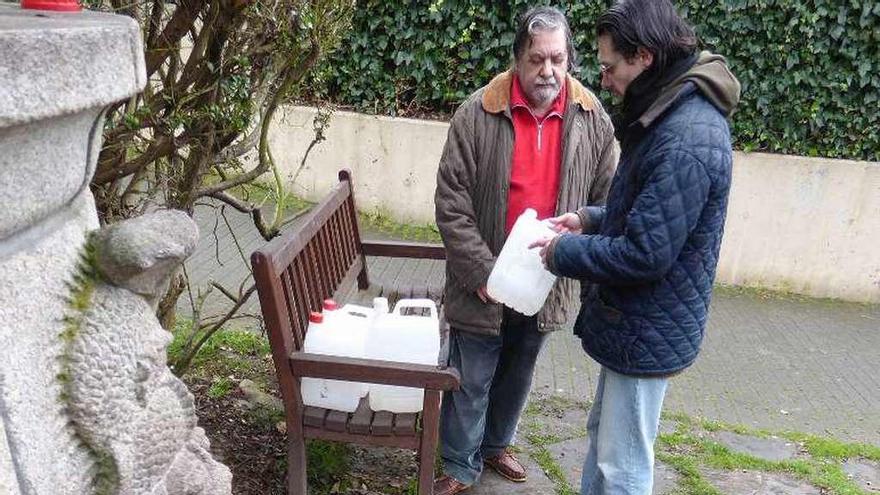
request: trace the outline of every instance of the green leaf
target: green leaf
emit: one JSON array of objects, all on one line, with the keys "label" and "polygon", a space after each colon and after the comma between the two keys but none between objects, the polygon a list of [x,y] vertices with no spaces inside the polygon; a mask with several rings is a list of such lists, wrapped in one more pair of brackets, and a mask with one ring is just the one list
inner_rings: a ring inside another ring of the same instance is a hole
[{"label": "green leaf", "polygon": [[[719,2],[677,0],[673,1],[694,27],[704,46],[727,57],[730,68],[742,85],[741,103],[732,119],[732,139],[740,149],[772,150],[787,153],[878,160],[880,156],[880,112],[870,111],[880,100],[880,2],[856,0],[724,0]],[[353,28],[341,44],[341,48],[329,56],[323,92],[343,104],[406,115],[410,108],[447,113],[477,88],[509,66],[517,16],[534,3],[529,1],[494,2],[489,0],[392,2],[359,0],[352,21]],[[608,0],[586,0],[578,2],[565,2],[576,47],[582,56],[581,80],[595,89],[598,84],[595,56],[595,19],[608,7]],[[815,101],[821,109],[821,118],[811,109]],[[597,92],[607,105],[611,103],[606,93]]]}]

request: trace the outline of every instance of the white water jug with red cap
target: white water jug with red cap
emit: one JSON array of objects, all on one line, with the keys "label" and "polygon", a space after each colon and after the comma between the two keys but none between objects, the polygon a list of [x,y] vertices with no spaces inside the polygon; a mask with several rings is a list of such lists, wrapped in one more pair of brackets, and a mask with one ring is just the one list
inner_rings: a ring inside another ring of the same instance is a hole
[{"label": "white water jug with red cap", "polygon": [[[437,365],[440,346],[439,322],[436,304],[431,299],[403,299],[398,302],[391,313],[378,316],[370,330],[366,348],[366,357],[372,359],[431,365]],[[414,413],[422,410],[424,393],[422,389],[416,388],[375,384],[369,384],[369,408],[375,411],[389,411],[395,413]],[[403,314],[407,310],[425,310],[428,315]]]},{"label": "white water jug with red cap", "polygon": [[538,248],[528,249],[529,244],[546,237],[552,237],[557,234],[546,221],[539,221],[535,210],[528,207],[517,219],[496,261],[487,283],[487,292],[490,297],[523,314],[529,316],[536,314],[542,307],[557,277],[545,269]]},{"label": "white water jug with red cap", "polygon": [[[309,353],[359,358],[364,357],[364,340],[356,331],[352,331],[350,319],[338,309],[335,302],[328,300],[324,303],[324,313],[311,312],[309,319],[309,323],[302,351]],[[362,383],[307,377],[301,379],[301,395],[305,405],[347,412],[355,411],[366,390],[366,385]]]}]

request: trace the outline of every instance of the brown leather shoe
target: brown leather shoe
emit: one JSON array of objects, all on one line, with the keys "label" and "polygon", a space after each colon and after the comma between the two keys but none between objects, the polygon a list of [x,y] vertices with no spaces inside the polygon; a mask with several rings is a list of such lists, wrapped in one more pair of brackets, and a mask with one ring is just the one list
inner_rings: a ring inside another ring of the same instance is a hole
[{"label": "brown leather shoe", "polygon": [[448,475],[443,475],[435,480],[433,484],[433,495],[454,495],[464,491],[470,488],[470,486],[462,483],[456,479]]},{"label": "brown leather shoe", "polygon": [[484,460],[484,463],[493,469],[502,476],[514,482],[525,482],[527,479],[525,468],[509,451],[505,451],[498,455]]}]

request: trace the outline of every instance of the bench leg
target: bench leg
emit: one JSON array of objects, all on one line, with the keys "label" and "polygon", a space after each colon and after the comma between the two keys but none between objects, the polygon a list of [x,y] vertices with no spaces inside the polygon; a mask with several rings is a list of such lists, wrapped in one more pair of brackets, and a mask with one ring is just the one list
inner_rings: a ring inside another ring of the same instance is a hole
[{"label": "bench leg", "polygon": [[419,474],[418,491],[419,495],[433,495],[434,468],[439,431],[440,402],[441,392],[436,390],[425,390],[422,418],[422,430],[419,453]]},{"label": "bench leg", "polygon": [[307,459],[304,439],[301,434],[300,436],[291,435],[288,442],[288,495],[307,495]]}]

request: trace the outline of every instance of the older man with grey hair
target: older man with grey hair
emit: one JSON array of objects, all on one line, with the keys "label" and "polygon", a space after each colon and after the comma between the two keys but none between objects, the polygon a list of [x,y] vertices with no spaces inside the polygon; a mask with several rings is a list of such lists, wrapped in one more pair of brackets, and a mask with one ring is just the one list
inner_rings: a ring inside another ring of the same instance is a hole
[{"label": "older man with grey hair", "polygon": [[526,12],[520,19],[513,46],[513,67],[470,96],[454,114],[437,175],[436,220],[447,251],[447,280],[445,290],[445,314],[451,328],[449,365],[458,369],[462,378],[461,389],[444,395],[441,417],[441,441],[445,475],[435,481],[434,495],[450,495],[464,491],[479,479],[484,463],[513,482],[527,481],[524,466],[508,451],[528,395],[537,357],[548,332],[567,322],[580,286],[570,279],[559,280],[538,315],[528,317],[495,303],[486,292],[487,279],[516,218],[527,208],[534,208],[542,219],[585,206],[604,202],[617,160],[612,123],[595,96],[568,73],[577,61],[568,22],[558,9],[540,6]]}]

